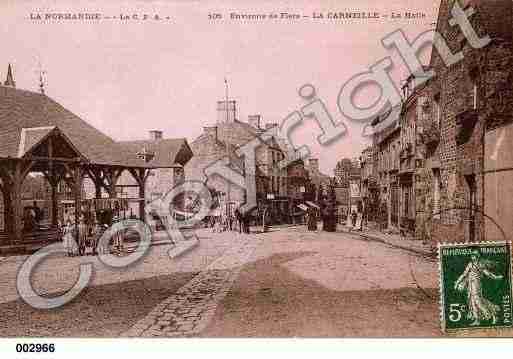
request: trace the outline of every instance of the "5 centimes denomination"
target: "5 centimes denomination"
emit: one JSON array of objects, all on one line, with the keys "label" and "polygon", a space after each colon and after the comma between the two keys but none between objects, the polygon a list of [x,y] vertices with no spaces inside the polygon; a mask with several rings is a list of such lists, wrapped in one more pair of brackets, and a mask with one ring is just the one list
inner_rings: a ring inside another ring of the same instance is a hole
[{"label": "5 centimes denomination", "polygon": [[462,329],[512,327],[511,280],[511,242],[485,242],[470,244],[443,244],[439,245],[441,310],[442,330],[453,331]]}]

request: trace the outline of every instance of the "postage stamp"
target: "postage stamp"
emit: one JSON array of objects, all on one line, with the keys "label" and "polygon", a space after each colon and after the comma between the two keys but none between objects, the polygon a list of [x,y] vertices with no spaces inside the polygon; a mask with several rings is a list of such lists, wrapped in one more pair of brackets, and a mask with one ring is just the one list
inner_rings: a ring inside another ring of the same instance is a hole
[{"label": "postage stamp", "polygon": [[461,329],[511,327],[513,310],[511,300],[511,244],[504,242],[483,242],[485,243],[462,244],[443,244],[439,246],[441,308],[441,323],[443,331],[452,331]]}]

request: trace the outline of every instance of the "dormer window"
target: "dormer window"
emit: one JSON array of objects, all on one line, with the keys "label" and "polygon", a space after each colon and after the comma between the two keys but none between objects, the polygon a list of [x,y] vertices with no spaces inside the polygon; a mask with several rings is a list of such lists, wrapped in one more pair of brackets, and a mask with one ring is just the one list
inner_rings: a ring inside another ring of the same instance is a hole
[{"label": "dormer window", "polygon": [[144,160],[145,162],[149,162],[150,161],[155,157],[155,152],[151,151],[150,151],[144,146],[141,151],[137,152],[137,154],[136,154],[138,158]]},{"label": "dormer window", "polygon": [[437,126],[437,128],[440,128],[441,126],[441,113],[440,98],[440,94],[438,93],[434,95],[433,103],[434,117],[434,121]]}]

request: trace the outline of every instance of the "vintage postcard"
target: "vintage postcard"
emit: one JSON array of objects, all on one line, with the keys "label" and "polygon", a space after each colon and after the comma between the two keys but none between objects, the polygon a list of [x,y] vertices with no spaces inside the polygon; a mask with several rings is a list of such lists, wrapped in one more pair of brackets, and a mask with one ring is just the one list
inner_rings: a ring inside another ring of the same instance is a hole
[{"label": "vintage postcard", "polygon": [[513,235],[513,1],[509,0],[437,0],[193,1],[169,0],[59,1],[0,1],[0,337],[14,340],[11,353],[59,352],[58,338],[251,338],[380,338],[511,337],[511,242]]}]

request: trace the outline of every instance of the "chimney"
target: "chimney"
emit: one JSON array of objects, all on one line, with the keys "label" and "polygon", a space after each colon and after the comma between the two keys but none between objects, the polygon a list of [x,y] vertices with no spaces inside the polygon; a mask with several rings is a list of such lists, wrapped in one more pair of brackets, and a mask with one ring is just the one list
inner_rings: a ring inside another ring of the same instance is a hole
[{"label": "chimney", "polygon": [[206,126],[208,127],[203,127],[204,133],[215,140],[219,139],[217,137],[217,126]]},{"label": "chimney", "polygon": [[218,101],[217,104],[217,123],[230,123],[235,121],[236,119],[236,101],[232,100],[228,100],[230,101]]},{"label": "chimney", "polygon": [[279,125],[276,123],[267,123],[265,126],[265,128],[266,130],[274,127],[276,127]]},{"label": "chimney", "polygon": [[150,130],[149,133],[150,140],[154,141],[161,140],[163,137],[163,131],[159,130]]},{"label": "chimney", "polygon": [[249,115],[248,118],[248,124],[249,124],[253,127],[257,129],[260,129],[261,119],[261,115]]}]

